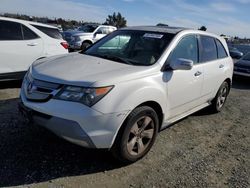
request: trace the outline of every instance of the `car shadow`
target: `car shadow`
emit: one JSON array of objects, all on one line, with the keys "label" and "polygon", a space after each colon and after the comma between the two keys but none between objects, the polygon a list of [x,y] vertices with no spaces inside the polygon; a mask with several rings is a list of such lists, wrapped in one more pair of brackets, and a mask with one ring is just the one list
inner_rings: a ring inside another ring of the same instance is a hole
[{"label": "car shadow", "polygon": [[22,80],[16,80],[14,81],[1,81],[0,84],[0,89],[5,89],[16,88],[20,88],[22,84]]},{"label": "car shadow", "polygon": [[233,83],[232,87],[236,89],[250,89],[250,78],[241,76],[234,76],[233,79]]},{"label": "car shadow", "polygon": [[63,177],[75,176],[88,174],[102,172],[121,167],[122,165],[114,161],[109,152],[104,150],[87,149],[70,143],[60,138],[43,128],[35,125],[26,123],[19,114],[17,108],[18,99],[0,100],[0,152],[1,150],[0,159],[0,187],[4,186],[5,187],[23,185],[48,181],[58,178]]}]

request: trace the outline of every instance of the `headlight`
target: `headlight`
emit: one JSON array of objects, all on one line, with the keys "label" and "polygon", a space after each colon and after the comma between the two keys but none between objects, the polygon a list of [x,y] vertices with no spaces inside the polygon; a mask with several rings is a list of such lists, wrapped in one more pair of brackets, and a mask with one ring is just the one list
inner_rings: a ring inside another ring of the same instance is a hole
[{"label": "headlight", "polygon": [[78,102],[82,103],[90,107],[97,103],[100,99],[104,97],[113,87],[113,86],[104,87],[96,88],[86,88],[71,86],[66,86],[62,88],[62,90],[54,97],[57,99],[69,101]]}]

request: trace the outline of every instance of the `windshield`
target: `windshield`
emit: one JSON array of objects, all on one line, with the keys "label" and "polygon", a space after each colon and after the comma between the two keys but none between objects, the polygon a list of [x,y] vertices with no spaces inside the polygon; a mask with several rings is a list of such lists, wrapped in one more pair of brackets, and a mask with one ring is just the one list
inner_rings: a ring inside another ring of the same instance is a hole
[{"label": "windshield", "polygon": [[99,26],[97,25],[85,25],[83,26],[82,26],[78,29],[79,31],[91,33],[95,31],[95,29]]},{"label": "windshield", "polygon": [[250,53],[249,53],[245,55],[242,59],[248,61],[250,61]]},{"label": "windshield", "polygon": [[89,48],[84,54],[100,57],[111,60],[124,63],[135,65],[139,65],[148,66],[153,64],[159,59],[163,52],[174,36],[174,34],[160,33],[145,31],[129,31],[119,30],[121,31],[116,31],[99,41]]}]

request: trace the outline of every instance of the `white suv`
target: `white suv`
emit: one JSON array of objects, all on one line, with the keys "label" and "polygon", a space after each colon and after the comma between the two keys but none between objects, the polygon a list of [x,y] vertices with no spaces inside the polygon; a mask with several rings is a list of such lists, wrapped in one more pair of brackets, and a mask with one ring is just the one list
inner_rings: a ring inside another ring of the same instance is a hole
[{"label": "white suv", "polygon": [[24,75],[28,68],[35,60],[55,55],[59,55],[68,53],[67,47],[68,47],[67,43],[63,40],[59,30],[55,27],[43,24],[15,19],[0,17],[0,57],[1,61],[0,66],[0,80],[22,79]]},{"label": "white suv", "polygon": [[38,60],[31,66],[23,82],[21,97],[20,109],[24,116],[45,127],[66,140],[85,147],[110,149],[117,158],[125,162],[133,162],[144,156],[152,146],[159,131],[180,119],[208,106],[215,112],[219,112],[224,105],[232,83],[233,65],[225,40],[213,34],[201,31],[167,27],[149,27],[131,27],[118,30],[97,42],[83,53],[75,53],[68,55]]},{"label": "white suv", "polygon": [[69,43],[69,50],[73,51],[74,50],[84,50],[88,47],[102,38],[116,30],[117,28],[112,26],[104,25],[95,25],[91,24],[93,25],[86,25],[82,26],[80,31],[83,31],[81,32],[72,31],[71,41]]}]

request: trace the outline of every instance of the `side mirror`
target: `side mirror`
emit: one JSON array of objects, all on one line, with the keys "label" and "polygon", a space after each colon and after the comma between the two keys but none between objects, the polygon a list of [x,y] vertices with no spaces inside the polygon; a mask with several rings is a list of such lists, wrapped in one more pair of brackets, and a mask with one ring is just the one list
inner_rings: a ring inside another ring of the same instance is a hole
[{"label": "side mirror", "polygon": [[102,33],[101,31],[96,31],[98,32],[95,32],[94,36],[95,34],[95,36],[99,34],[103,34]]},{"label": "side mirror", "polygon": [[194,64],[192,60],[180,58],[178,58],[178,59],[170,63],[170,67],[174,70],[191,70],[193,66],[193,64]]}]

